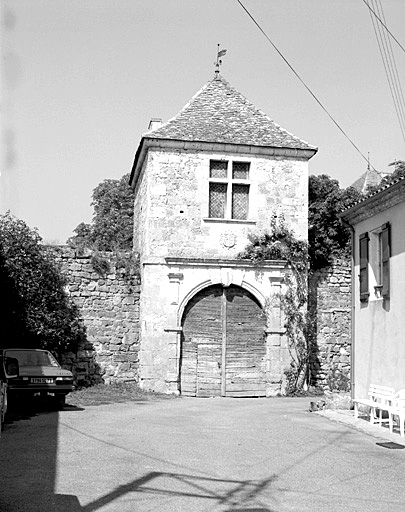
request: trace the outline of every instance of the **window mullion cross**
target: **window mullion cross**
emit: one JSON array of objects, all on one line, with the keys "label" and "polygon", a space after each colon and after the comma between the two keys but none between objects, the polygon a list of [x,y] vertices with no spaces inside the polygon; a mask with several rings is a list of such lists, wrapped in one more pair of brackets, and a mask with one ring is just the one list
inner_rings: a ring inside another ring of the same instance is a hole
[{"label": "window mullion cross", "polygon": [[226,209],[226,218],[232,218],[232,169],[230,165],[228,163],[227,178],[227,188]]},{"label": "window mullion cross", "polygon": [[215,217],[220,218],[246,220],[248,215],[249,187],[247,181],[249,178],[249,169],[250,163],[246,162],[239,162],[220,160],[210,160],[209,187],[209,217]]}]

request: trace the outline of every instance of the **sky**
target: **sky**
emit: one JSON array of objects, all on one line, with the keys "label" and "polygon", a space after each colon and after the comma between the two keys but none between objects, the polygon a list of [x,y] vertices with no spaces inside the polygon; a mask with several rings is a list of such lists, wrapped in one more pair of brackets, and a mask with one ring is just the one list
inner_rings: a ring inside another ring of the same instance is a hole
[{"label": "sky", "polygon": [[[309,174],[328,174],[346,188],[367,169],[367,162],[353,147],[292,72],[236,0],[3,0],[1,40],[1,102],[2,121],[0,213],[9,210],[39,232],[45,243],[64,244],[80,222],[92,222],[91,198],[94,188],[105,179],[119,179],[131,170],[136,149],[152,117],[165,121],[174,116],[204,84],[213,78],[218,42],[227,52],[222,60],[221,75],[250,101],[283,128],[318,148],[318,152],[309,162]],[[405,144],[399,126],[369,12],[363,0],[241,0],[291,65],[357,147],[379,172],[393,169],[387,165],[397,159],[405,159]],[[405,1],[401,0],[382,0],[387,27],[404,46]],[[396,43],[392,44],[399,76],[405,90],[405,53]]]}]

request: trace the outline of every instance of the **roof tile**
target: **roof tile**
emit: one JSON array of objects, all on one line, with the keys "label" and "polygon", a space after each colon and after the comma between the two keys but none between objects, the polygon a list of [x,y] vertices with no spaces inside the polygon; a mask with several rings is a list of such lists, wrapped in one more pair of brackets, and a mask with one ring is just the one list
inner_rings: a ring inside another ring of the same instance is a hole
[{"label": "roof tile", "polygon": [[161,126],[144,134],[143,137],[186,141],[213,142],[284,148],[317,150],[316,148],[288,132],[279,126],[264,113],[258,109],[241,94],[232,87],[221,76],[217,76],[206,84],[201,90],[196,93],[187,105],[174,117]]},{"label": "roof tile", "polygon": [[351,186],[360,192],[366,194],[369,188],[374,186],[379,185],[383,178],[383,176],[377,171],[375,169],[369,168],[366,172],[362,174],[360,178],[357,179]]}]

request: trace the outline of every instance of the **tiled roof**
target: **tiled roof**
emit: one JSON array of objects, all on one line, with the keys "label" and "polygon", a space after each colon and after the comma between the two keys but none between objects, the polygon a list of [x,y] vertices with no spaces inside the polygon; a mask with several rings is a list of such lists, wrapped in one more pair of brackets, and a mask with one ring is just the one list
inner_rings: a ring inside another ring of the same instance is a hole
[{"label": "tiled roof", "polygon": [[366,193],[369,188],[374,186],[379,185],[383,177],[379,172],[374,169],[370,168],[357,180],[350,186],[364,194]]},{"label": "tiled roof", "polygon": [[360,199],[346,206],[338,216],[343,216],[348,211],[352,209],[360,206],[378,194],[383,192],[392,188],[399,183],[405,181],[405,176],[403,176],[394,179],[388,183],[382,185],[377,189],[365,195]]},{"label": "tiled roof", "polygon": [[283,129],[250,102],[241,94],[232,87],[220,75],[207,83],[176,116],[154,130],[147,132],[142,136],[151,138],[187,141],[226,143],[282,148],[313,150],[318,149]]}]

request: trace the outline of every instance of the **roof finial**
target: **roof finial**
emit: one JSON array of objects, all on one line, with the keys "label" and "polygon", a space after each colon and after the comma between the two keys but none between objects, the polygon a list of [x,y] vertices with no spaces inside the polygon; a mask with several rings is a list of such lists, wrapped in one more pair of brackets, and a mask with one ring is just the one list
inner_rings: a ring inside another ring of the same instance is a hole
[{"label": "roof finial", "polygon": [[217,47],[217,57],[215,65],[216,69],[215,70],[215,78],[218,78],[219,74],[219,68],[221,64],[222,66],[222,60],[219,58],[225,55],[227,51],[226,49],[220,50],[220,45],[218,42]]},{"label": "roof finial", "polygon": [[367,170],[370,171],[370,152],[368,152],[367,162],[368,166],[367,164]]}]

